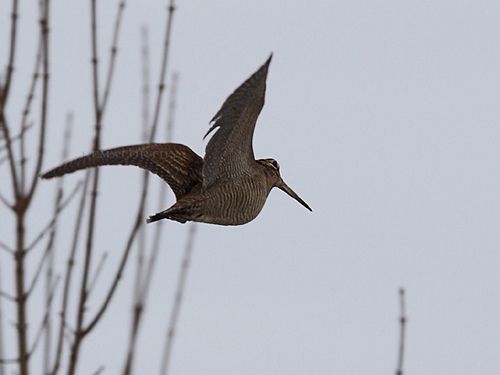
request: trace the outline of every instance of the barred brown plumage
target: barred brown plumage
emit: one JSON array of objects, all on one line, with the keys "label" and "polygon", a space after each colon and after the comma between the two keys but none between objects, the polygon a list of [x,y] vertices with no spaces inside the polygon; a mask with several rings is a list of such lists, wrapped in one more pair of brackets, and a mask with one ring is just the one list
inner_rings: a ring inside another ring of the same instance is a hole
[{"label": "barred brown plumage", "polygon": [[205,157],[202,158],[185,145],[173,143],[160,143],[125,146],[97,152],[70,161],[43,174],[41,178],[52,178],[86,168],[108,165],[133,165],[149,171],[159,176],[171,187],[178,201],[166,210],[149,217],[148,222],[153,222],[164,218],[180,222],[193,221],[224,225],[241,225],[253,220],[259,213],[263,207],[270,191],[274,187],[278,187],[311,211],[310,207],[290,188],[286,185],[280,175],[278,163],[272,159],[255,160],[253,151],[252,142],[255,125],[264,103],[268,69],[272,56],[263,65],[228,97],[211,121],[212,125],[205,137],[215,129],[215,133],[207,144]]}]

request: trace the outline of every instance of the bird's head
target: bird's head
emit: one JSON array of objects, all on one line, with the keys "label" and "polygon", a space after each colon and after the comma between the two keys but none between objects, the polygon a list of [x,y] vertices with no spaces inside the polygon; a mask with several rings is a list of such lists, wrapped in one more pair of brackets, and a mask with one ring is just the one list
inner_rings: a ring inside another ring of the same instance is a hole
[{"label": "bird's head", "polygon": [[280,174],[280,167],[277,161],[273,159],[261,159],[256,161],[265,168],[266,174],[268,178],[272,184],[271,187],[276,187],[280,189],[296,200],[307,209],[312,212],[312,210],[305,201],[302,200],[283,180]]}]

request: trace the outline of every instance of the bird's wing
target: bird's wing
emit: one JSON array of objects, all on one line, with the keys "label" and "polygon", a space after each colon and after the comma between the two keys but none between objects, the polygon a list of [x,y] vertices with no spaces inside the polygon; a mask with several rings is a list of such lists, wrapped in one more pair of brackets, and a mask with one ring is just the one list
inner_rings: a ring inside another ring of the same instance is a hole
[{"label": "bird's wing", "polygon": [[269,65],[271,61],[272,54],[263,65],[228,97],[211,121],[212,125],[205,136],[218,129],[207,144],[203,168],[203,183],[205,187],[209,186],[220,179],[230,179],[241,175],[253,173],[254,155],[252,145],[252,141],[255,125],[265,101],[266,80]]},{"label": "bird's wing", "polygon": [[168,143],[163,144],[145,144],[120,147],[96,152],[70,161],[47,172],[40,177],[45,178],[49,178],[56,177],[79,170],[87,168],[108,165],[133,165],[149,171],[157,175],[165,181],[172,189],[178,199],[186,194],[196,185],[202,182],[202,173],[203,159],[188,147],[182,144]]}]

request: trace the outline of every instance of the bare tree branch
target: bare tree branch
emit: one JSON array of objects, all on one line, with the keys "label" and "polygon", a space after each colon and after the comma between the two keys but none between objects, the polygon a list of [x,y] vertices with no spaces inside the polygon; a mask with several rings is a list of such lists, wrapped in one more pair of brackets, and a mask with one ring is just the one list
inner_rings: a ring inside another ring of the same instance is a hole
[{"label": "bare tree branch", "polygon": [[29,351],[29,357],[31,357],[35,352],[38,346],[43,333],[45,328],[48,323],[51,311],[51,307],[56,290],[59,283],[60,279],[61,278],[57,277],[54,282],[49,292],[48,299],[48,303],[45,310],[43,319],[42,320],[35,336],[35,339]]},{"label": "bare tree branch", "polygon": [[124,9],[126,4],[124,0],[121,0],[119,4],[115,21],[112,43],[110,55],[107,78],[105,86],[104,93],[100,106],[102,111],[100,115],[106,109],[111,86],[115,66],[117,51],[118,53],[118,40],[121,22],[123,15]]},{"label": "bare tree branch", "polygon": [[[113,297],[120,280],[131,249],[135,238],[137,234],[143,219],[142,213],[144,209],[149,180],[146,172],[143,176],[143,187],[136,217],[132,228],[120,263],[114,279],[104,301],[93,319],[89,323],[86,328],[82,331],[82,335],[87,335],[96,325],[101,319]],[[165,79],[168,57],[168,52],[169,48],[173,13],[175,9],[173,0],[171,0],[168,13],[162,62],[160,72],[160,76],[154,119],[151,127],[150,142],[153,141],[157,129],[163,93],[165,85]]]},{"label": "bare tree branch", "polygon": [[160,375],[165,375],[168,373],[174,338],[183,298],[185,291],[186,282],[193,249],[194,239],[197,227],[194,223],[190,225],[187,242],[182,262],[181,269],[176,290],[176,293],[174,302],[170,317],[169,328],[168,326],[166,341],[162,358],[160,371]]},{"label": "bare tree branch", "polygon": [[59,323],[57,340],[54,364],[51,373],[53,375],[57,374],[60,367],[63,348],[64,335],[68,326],[66,320],[66,318],[68,311],[69,293],[71,289],[71,284],[77,246],[83,221],[83,214],[85,206],[87,192],[90,174],[90,170],[86,172],[76,217],[70,254],[68,258],[64,279],[64,287],[62,297],[62,304]]},{"label": "bare tree branch", "polygon": [[46,249],[40,259],[35,272],[33,278],[26,291],[23,297],[25,300],[29,298],[38,282],[41,272],[49,254],[49,253]]},{"label": "bare tree branch", "polygon": [[0,290],[0,297],[1,297],[11,302],[16,303],[17,303],[17,298],[13,296],[2,290]]},{"label": "bare tree branch", "polygon": [[12,148],[12,142],[10,134],[10,130],[3,107],[5,103],[0,103],[0,126],[3,132],[4,136],[5,143],[5,147],[7,151],[7,157],[0,160],[0,164],[7,160],[9,165],[11,177],[12,186],[13,194],[16,198],[16,200],[20,197],[21,193],[19,186],[18,176],[15,161],[15,157]]},{"label": "bare tree branch", "polygon": [[136,219],[129,237],[117,271],[110,287],[103,302],[94,317],[90,321],[86,327],[81,328],[80,332],[82,337],[86,336],[97,324],[100,320],[107,309],[110,302],[123,275],[123,271],[132,247],[134,239],[140,226],[142,222],[142,218],[138,219]]},{"label": "bare tree branch", "polygon": [[0,358],[0,363],[1,365],[18,364],[20,363],[20,358],[18,357],[16,358]]},{"label": "bare tree branch", "polygon": [[405,291],[402,287],[399,291],[400,307],[400,316],[399,320],[400,324],[400,330],[399,345],[397,365],[396,375],[403,375],[403,369],[405,346],[405,336],[407,317],[406,318],[405,297]]},{"label": "bare tree branch", "polygon": [[13,194],[16,196],[20,195],[19,184],[16,167],[15,166],[15,159],[12,148],[12,143],[9,126],[7,122],[5,111],[7,102],[8,100],[14,67],[15,57],[17,38],[18,0],[12,0],[11,21],[10,37],[9,54],[6,73],[5,74],[5,82],[0,84],[0,125],[3,131],[4,140],[7,151],[9,164],[11,173],[11,180],[13,187]]},{"label": "bare tree branch", "polygon": [[1,194],[0,195],[0,201],[8,208],[12,210],[14,209],[13,205]]},{"label": "bare tree branch", "polygon": [[[4,358],[5,353],[4,352],[4,339],[3,318],[4,320],[3,313],[3,302],[0,297],[0,358]],[[4,365],[0,363],[0,375],[5,375],[6,371],[5,367]],[[1,277],[2,273],[0,270],[0,291],[2,287],[2,282]],[[0,266],[1,268],[1,263]]]},{"label": "bare tree branch", "polygon": [[82,186],[82,181],[79,181],[75,186],[67,197],[59,203],[59,205],[56,209],[51,220],[39,233],[25,249],[25,253],[27,253],[34,249],[39,242],[48,234],[53,230],[57,222],[58,217],[63,210],[68,206],[75,197],[78,192]]},{"label": "bare tree branch", "polygon": [[108,256],[108,252],[104,252],[102,255],[97,268],[93,277],[89,284],[88,291],[88,295],[90,295],[95,287],[95,285],[96,285],[103,268]]},{"label": "bare tree branch", "polygon": [[[172,75],[171,82],[171,88],[169,105],[167,115],[166,135],[166,139],[170,141],[174,139],[174,134],[173,134],[175,118],[177,102],[177,96],[179,77],[179,73],[174,71]],[[161,185],[164,186],[166,185]]]},{"label": "bare tree branch", "polygon": [[[124,251],[120,264],[104,301],[100,308],[94,317],[82,332],[85,337],[96,325],[106,310],[116,290],[116,288],[122,276],[122,274],[135,238],[141,223],[143,222],[143,218],[137,214]],[[167,65],[173,14],[175,8],[173,0],[170,0],[169,10],[167,20],[164,47],[157,98],[153,123],[151,127],[150,140],[152,143],[156,132],[161,105],[163,91],[165,86],[165,77]],[[145,172],[142,192],[139,206],[138,213],[142,212],[147,191],[148,185],[148,176]]]},{"label": "bare tree branch", "polygon": [[28,92],[24,108],[22,114],[21,126],[21,130],[19,135],[20,143],[20,158],[21,156],[20,164],[21,174],[20,187],[23,193],[25,188],[26,166],[27,159],[25,149],[25,140],[26,130],[31,126],[28,123],[28,117],[30,112],[31,106],[34,96],[34,92],[37,85],[38,80],[39,76],[39,72],[42,61],[42,52],[43,52],[41,40],[40,38],[38,45],[38,47],[34,66],[32,78]]},{"label": "bare tree branch", "polygon": [[15,251],[10,247],[4,243],[0,241],[0,249],[1,249],[7,252],[12,255],[13,255]]},{"label": "bare tree branch", "polygon": [[171,32],[173,24],[173,17],[176,6],[174,0],[169,0],[169,4],[168,8],[166,28],[163,49],[163,53],[157,94],[154,114],[151,129],[149,141],[153,142],[155,138],[160,114],[162,100],[163,96],[163,92],[165,88],[165,79],[170,46]]},{"label": "bare tree branch", "polygon": [[[149,259],[147,271],[145,273],[145,279],[142,283],[143,287],[140,294],[146,299],[150,286],[160,246],[161,239],[161,235],[163,232],[162,223],[157,224],[161,224],[156,226],[154,236],[151,253]],[[166,133],[165,137],[168,143],[173,139],[173,132],[176,108],[178,78],[178,74],[174,73],[172,76],[172,81],[169,105],[167,119]],[[158,207],[164,206],[166,201],[167,189],[164,183],[160,187]]]},{"label": "bare tree branch", "polygon": [[[50,231],[49,239],[45,251],[47,255],[47,264],[45,276],[45,300],[47,315],[47,319],[43,331],[44,342],[43,363],[44,374],[49,374],[51,363],[52,335],[52,301],[51,288],[54,282],[54,245],[57,232],[58,219],[61,211],[62,198],[64,195],[64,178],[57,179],[56,194],[54,202],[53,217],[55,221]],[[66,116],[65,130],[63,136],[63,146],[61,152],[61,162],[66,160],[69,152],[69,148],[71,141],[71,135],[73,116],[69,112]]]},{"label": "bare tree branch", "polygon": [[142,125],[143,131],[142,138],[145,143],[147,141],[149,132],[150,110],[150,64],[149,41],[149,32],[147,27],[143,26],[141,30],[141,39],[142,47],[141,45],[142,63]]},{"label": "bare tree branch", "polygon": [[[70,358],[68,366],[68,375],[75,374],[81,343],[85,335],[83,329],[85,310],[88,294],[87,287],[92,257],[96,215],[98,184],[99,186],[99,169],[95,168],[93,175],[93,180],[92,193],[89,212],[89,219],[84,262],[84,266],[80,288],[80,293],[77,311],[76,334],[71,350]],[[99,86],[98,54],[97,37],[97,7],[96,0],[91,0],[91,30],[92,52],[93,96],[95,123],[95,130],[93,146],[93,151],[99,150],[100,146],[102,119],[103,112],[107,103],[107,99],[102,102],[100,101]],[[113,50],[117,49],[116,42],[117,44],[120,21],[118,19],[115,23],[115,30],[112,47],[112,55],[116,54]],[[123,3],[120,1],[117,17],[121,19],[123,12]],[[114,57],[108,72],[108,77],[112,75],[114,70]],[[111,78],[108,78],[109,85],[111,85]],[[109,93],[110,89],[106,89]]]},{"label": "bare tree branch", "polygon": [[17,28],[18,10],[18,0],[12,0],[11,22],[10,41],[8,62],[7,69],[5,76],[5,82],[0,85],[2,93],[1,97],[2,101],[1,106],[1,112],[3,113],[7,100],[9,92],[13,74],[16,48]]},{"label": "bare tree branch", "polygon": [[[32,129],[34,124],[30,122],[31,123],[27,123],[24,127],[21,127],[21,131],[17,134],[11,137],[11,143],[13,143],[21,139],[21,138],[25,132],[31,129]],[[7,148],[6,143],[0,145],[0,152],[6,150]],[[0,135],[3,139],[3,133],[0,133]]]},{"label": "bare tree branch", "polygon": [[[40,341],[41,335],[48,318],[48,311],[45,311],[44,316],[41,323],[36,335],[35,334],[35,339],[30,349],[26,355],[26,361],[29,360],[36,350]],[[18,363],[22,366],[23,357],[19,356],[19,357],[10,359],[0,358],[0,364]],[[52,303],[53,297],[58,284],[59,278],[57,278],[52,288],[50,296],[50,303]]]},{"label": "bare tree branch", "polygon": [[[25,258],[26,254],[24,249],[25,245],[25,218],[36,188],[39,174],[43,162],[48,99],[49,63],[49,0],[43,0],[40,4],[40,36],[42,45],[43,65],[42,95],[41,104],[40,134],[38,144],[38,154],[31,187],[27,195],[24,195],[20,188],[14,163],[14,158],[4,111],[6,98],[4,96],[1,108],[0,115],[0,120],[3,124],[4,135],[6,140],[8,155],[11,167],[11,177],[13,181],[14,195],[15,195],[16,233],[17,238],[16,242],[15,263],[16,270],[15,275],[16,292],[18,352],[19,360],[19,371],[20,375],[28,375],[29,371],[29,362],[28,339],[27,316],[25,294]],[[17,9],[17,1],[14,0],[15,6]]]},{"label": "bare tree branch", "polygon": [[[129,343],[124,370],[124,375],[132,374],[132,367],[135,355],[137,341],[150,286],[159,249],[161,233],[163,226],[161,222],[155,228],[154,240],[148,260],[147,269],[143,271],[143,253],[145,250],[145,246],[139,249],[139,258],[135,283],[134,304]],[[171,130],[173,125],[175,106],[177,83],[176,77],[173,81],[171,91],[169,105],[166,136],[166,140],[170,141]],[[166,188],[163,183],[160,187],[159,205],[163,205],[166,198]],[[143,60],[145,63],[148,49],[143,46]],[[148,77],[145,73],[148,69],[143,69],[143,78]],[[147,118],[146,112],[143,107],[143,119]],[[143,99],[147,91],[143,86]],[[147,101],[143,100],[144,107]],[[144,82],[148,81],[144,78]]]},{"label": "bare tree branch", "polygon": [[42,63],[42,93],[41,102],[40,125],[40,129],[38,145],[38,153],[30,187],[26,196],[26,200],[28,204],[32,199],[39,180],[39,176],[43,162],[44,156],[45,139],[47,118],[48,104],[49,71],[49,10],[50,0],[44,0],[40,20],[40,32],[42,43],[42,54],[43,58]]}]

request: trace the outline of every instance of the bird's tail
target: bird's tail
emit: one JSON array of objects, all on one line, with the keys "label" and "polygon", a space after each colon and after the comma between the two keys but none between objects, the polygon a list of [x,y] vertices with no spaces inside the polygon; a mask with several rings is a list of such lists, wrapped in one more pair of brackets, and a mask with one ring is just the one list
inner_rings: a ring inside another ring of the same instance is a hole
[{"label": "bird's tail", "polygon": [[167,219],[176,221],[182,223],[189,221],[200,221],[201,215],[201,202],[197,200],[185,199],[177,201],[174,205],[167,209],[151,216],[147,219],[147,223],[150,223],[158,221],[162,219]]},{"label": "bird's tail", "polygon": [[169,209],[150,216],[147,219],[147,223],[151,223],[164,219],[168,219],[176,221],[182,223],[186,223],[190,219],[181,214],[169,212],[171,210]]}]

